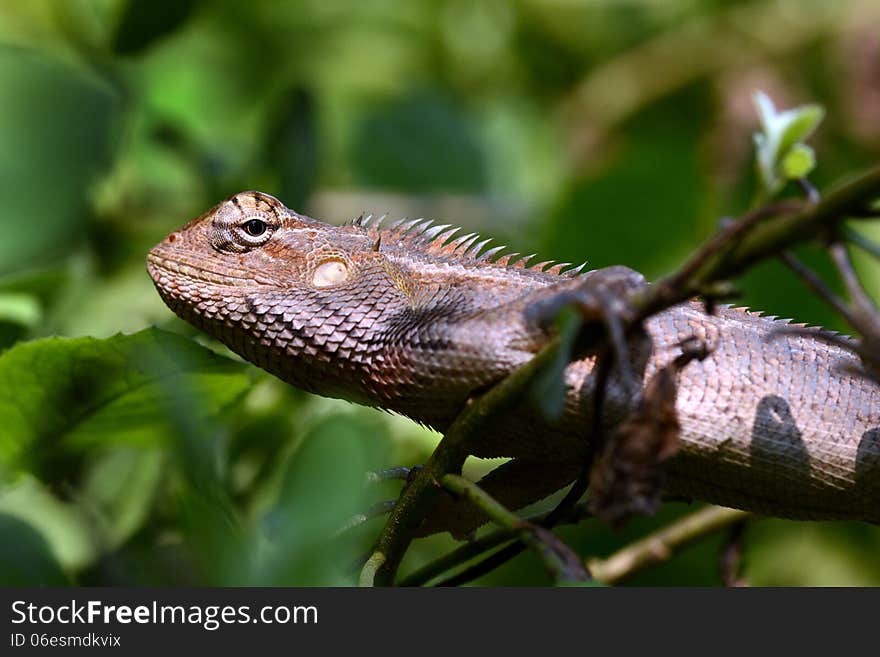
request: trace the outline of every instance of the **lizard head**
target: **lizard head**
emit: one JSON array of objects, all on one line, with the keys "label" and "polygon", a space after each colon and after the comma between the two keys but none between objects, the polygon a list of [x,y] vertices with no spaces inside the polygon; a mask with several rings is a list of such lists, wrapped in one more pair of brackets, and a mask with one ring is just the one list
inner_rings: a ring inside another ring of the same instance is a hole
[{"label": "lizard head", "polygon": [[[424,387],[425,376],[443,378],[437,355],[455,341],[465,361],[483,357],[487,328],[453,329],[468,318],[520,298],[525,292],[576,276],[580,268],[559,274],[562,265],[527,265],[529,258],[513,260],[516,254],[497,256],[499,248],[483,250],[487,242],[472,234],[455,237],[457,229],[420,219],[399,221],[385,227],[365,216],[336,227],[294,212],[273,197],[257,192],[243,192],[226,200],[168,236],[148,253],[147,268],[163,300],[177,315],[226,344],[234,352],[296,386],[316,393],[398,410],[433,425],[439,423],[404,406],[405,399]],[[467,397],[472,381],[462,375],[460,397]],[[458,373],[456,359],[444,359],[445,366]],[[497,361],[497,348],[488,358]]]},{"label": "lizard head", "polygon": [[306,294],[326,288],[344,287],[356,282],[359,267],[366,264],[377,250],[375,240],[355,226],[332,226],[294,212],[273,197],[260,192],[244,192],[233,196],[169,235],[151,250],[147,259],[147,269],[165,301],[173,301],[182,295],[190,302],[224,293],[228,295],[250,289],[281,288],[289,292],[300,291]]},{"label": "lizard head", "polygon": [[[147,269],[165,303],[182,318],[213,335],[242,356],[306,389],[333,396],[333,370],[351,366],[353,360],[366,361],[369,347],[352,335],[369,331],[403,295],[396,284],[392,265],[379,250],[378,237],[358,225],[333,226],[294,212],[269,195],[258,192],[244,192],[231,197],[163,239],[147,256]],[[295,371],[277,371],[295,367]]]}]

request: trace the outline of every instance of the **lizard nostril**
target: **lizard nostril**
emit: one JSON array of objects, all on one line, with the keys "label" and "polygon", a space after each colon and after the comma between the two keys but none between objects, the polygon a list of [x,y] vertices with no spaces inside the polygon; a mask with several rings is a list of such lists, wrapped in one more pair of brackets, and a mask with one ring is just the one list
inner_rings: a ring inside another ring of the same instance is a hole
[{"label": "lizard nostril", "polygon": [[170,243],[174,243],[179,235],[175,232],[168,235],[167,240]]}]

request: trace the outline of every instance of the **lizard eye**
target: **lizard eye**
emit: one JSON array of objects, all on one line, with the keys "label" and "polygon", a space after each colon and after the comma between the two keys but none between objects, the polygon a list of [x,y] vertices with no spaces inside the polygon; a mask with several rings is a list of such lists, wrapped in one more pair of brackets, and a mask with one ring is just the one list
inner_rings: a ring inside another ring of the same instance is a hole
[{"label": "lizard eye", "polygon": [[263,235],[268,228],[268,225],[263,221],[259,219],[250,219],[242,225],[243,228],[247,234],[253,237],[258,237]]},{"label": "lizard eye", "polygon": [[318,265],[313,272],[312,283],[315,287],[326,287],[338,284],[344,282],[348,277],[349,271],[345,263],[338,260],[329,260]]},{"label": "lizard eye", "polygon": [[230,236],[233,242],[245,249],[257,247],[261,246],[269,240],[276,227],[262,218],[257,216],[250,216],[233,227]]}]

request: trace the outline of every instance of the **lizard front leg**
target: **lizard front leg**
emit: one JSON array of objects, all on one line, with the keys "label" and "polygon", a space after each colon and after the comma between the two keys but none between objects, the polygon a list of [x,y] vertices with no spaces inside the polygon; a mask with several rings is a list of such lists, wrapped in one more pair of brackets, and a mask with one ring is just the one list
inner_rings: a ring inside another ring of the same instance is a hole
[{"label": "lizard front leg", "polygon": [[566,284],[559,289],[555,286],[542,290],[537,299],[527,302],[524,312],[526,322],[544,328],[548,327],[563,308],[569,307],[578,312],[585,323],[600,325],[604,328],[619,375],[631,394],[636,395],[638,391],[633,370],[633,364],[639,372],[643,370],[651,351],[650,339],[642,327],[633,324],[635,313],[629,301],[633,294],[648,286],[642,274],[623,266],[614,266],[588,273],[574,284]]},{"label": "lizard front leg", "polygon": [[[641,386],[635,384],[624,324],[630,318],[625,300],[634,292],[645,287],[644,277],[625,267],[615,267],[593,273],[575,282],[567,282],[558,289],[544,289],[522,304],[522,314],[528,331],[536,328],[547,330],[554,317],[564,306],[573,306],[583,317],[585,322],[601,322],[611,339],[619,369],[628,389],[625,393],[637,397]],[[518,509],[538,501],[574,481],[582,471],[592,449],[579,450],[582,457],[553,462],[541,459],[516,459],[495,469],[480,481],[479,485],[500,503],[512,509]],[[463,537],[485,522],[485,516],[469,504],[445,497],[440,499],[420,531],[421,536],[448,529],[455,537]],[[650,353],[650,342],[642,331],[637,331],[642,356],[636,359],[640,374]],[[585,444],[595,438],[596,428],[588,424],[579,431]]]},{"label": "lizard front leg", "polygon": [[[517,510],[541,500],[574,481],[580,470],[578,463],[555,463],[514,459],[496,468],[479,480],[478,485],[501,504],[512,510]],[[420,537],[448,530],[456,539],[462,540],[489,520],[484,513],[472,505],[469,501],[457,499],[445,494],[439,500],[417,532]]]}]

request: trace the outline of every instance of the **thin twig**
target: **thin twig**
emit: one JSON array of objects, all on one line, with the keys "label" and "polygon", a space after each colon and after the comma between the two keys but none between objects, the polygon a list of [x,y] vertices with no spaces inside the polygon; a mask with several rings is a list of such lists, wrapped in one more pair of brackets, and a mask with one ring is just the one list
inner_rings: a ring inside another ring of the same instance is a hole
[{"label": "thin twig", "polygon": [[866,324],[877,328],[879,317],[874,303],[862,286],[851,260],[846,245],[837,242],[829,245],[829,251],[846,289],[862,324]]},{"label": "thin twig", "polygon": [[814,293],[827,303],[857,332],[862,336],[861,341],[814,331],[800,327],[783,326],[774,330],[771,335],[804,335],[854,352],[861,360],[861,367],[849,367],[848,371],[855,375],[865,377],[880,384],[880,315],[875,305],[859,281],[845,245],[836,241],[829,245],[829,251],[853,303],[847,303],[831,291],[829,287],[814,273],[788,252],[780,253],[780,259],[799,276]]},{"label": "thin twig", "polygon": [[457,496],[465,499],[478,508],[492,521],[501,527],[517,533],[521,532],[523,527],[530,524],[505,507],[475,483],[459,475],[447,474],[440,481],[441,486]]},{"label": "thin twig", "polygon": [[843,182],[829,192],[817,203],[795,202],[780,203],[757,209],[721,231],[707,243],[677,272],[655,283],[644,292],[638,293],[633,301],[641,320],[699,294],[708,287],[738,275],[757,262],[837,226],[845,219],[858,216],[872,200],[880,195],[880,165],[864,172],[856,178]]},{"label": "thin twig", "polygon": [[[567,522],[577,522],[586,515],[590,515],[586,506],[572,505],[572,500],[576,502],[585,493],[589,480],[589,468],[588,466],[560,503],[549,513],[543,518],[534,519],[537,524],[546,529],[550,529],[558,524],[563,524]],[[517,541],[492,554],[463,571],[435,584],[441,587],[456,586],[470,582],[481,577],[498,568],[514,558],[524,551],[526,547],[522,542]],[[580,507],[582,513],[576,513]]]},{"label": "thin twig", "polygon": [[403,578],[398,582],[398,586],[420,586],[450,570],[467,562],[505,543],[518,540],[514,532],[507,529],[496,529],[483,537],[477,538],[434,560]]},{"label": "thin twig", "polygon": [[[859,282],[845,248],[841,243],[833,243],[828,247],[850,297],[853,301],[851,306],[838,296],[811,270],[790,253],[784,252],[780,254],[780,260],[796,273],[813,292],[832,307],[834,311],[856,330],[872,343],[880,341],[878,331],[880,320],[876,307]],[[859,344],[854,342],[845,347],[859,351]],[[790,333],[783,329],[780,333]]]},{"label": "thin twig", "polygon": [[800,210],[805,205],[800,201],[789,200],[759,207],[751,211],[736,221],[732,221],[725,226],[696,252],[680,270],[665,280],[665,284],[677,288],[682,288],[714,257],[733,244],[760,222],[775,216]]},{"label": "thin twig", "polygon": [[472,581],[498,568],[523,552],[526,546],[521,542],[517,541],[488,556],[462,572],[436,583],[435,586],[440,587],[446,587],[459,586]]},{"label": "thin twig", "polygon": [[745,511],[713,506],[709,506],[679,519],[673,523],[627,546],[605,559],[592,559],[587,561],[587,565],[595,580],[607,584],[614,584],[648,567],[668,560],[679,550],[703,538],[744,519],[751,514]]},{"label": "thin twig", "polygon": [[[507,542],[514,541],[520,543],[515,533],[508,529],[496,528],[485,534],[476,538],[429,563],[405,577],[398,584],[402,586],[420,586],[441,575]],[[576,524],[581,521],[592,516],[585,503],[576,505],[569,511],[568,515],[561,518],[556,524]],[[528,522],[545,526],[544,522],[552,512],[544,512],[531,515],[525,518]]]},{"label": "thin twig", "polygon": [[813,292],[827,303],[839,314],[850,322],[850,309],[847,304],[828,287],[824,281],[792,254],[788,252],[783,252],[779,255],[779,259],[801,279]]},{"label": "thin twig", "polygon": [[857,231],[854,230],[849,227],[844,227],[841,232],[843,236],[848,241],[857,246],[876,259],[880,260],[880,246]]},{"label": "thin twig", "polygon": [[806,196],[808,201],[812,203],[816,203],[820,201],[821,195],[815,186],[806,178],[804,177],[797,179],[797,182]]},{"label": "thin twig", "polygon": [[848,304],[838,296],[814,273],[788,252],[780,253],[780,259],[799,276],[814,293],[827,303],[857,332],[863,337],[860,341],[793,326],[786,326],[775,329],[771,335],[805,335],[853,352],[861,358],[861,367],[848,367],[848,372],[880,383],[880,315],[875,305],[859,281],[845,245],[837,241],[829,245],[829,251],[853,303]]},{"label": "thin twig", "polygon": [[461,476],[449,474],[443,477],[440,483],[446,489],[465,498],[480,509],[499,526],[516,533],[522,543],[535,552],[556,582],[587,581],[591,578],[577,555],[548,530],[522,519],[507,509],[477,485]]},{"label": "thin twig", "polygon": [[383,553],[375,551],[364,565],[361,571],[358,584],[361,587],[370,587],[374,586],[376,574],[385,562],[386,559]]},{"label": "thin twig", "polygon": [[741,573],[745,531],[749,523],[749,519],[745,518],[733,524],[729,530],[728,535],[722,548],[719,563],[719,570],[722,583],[727,587],[739,587],[748,586]]}]

